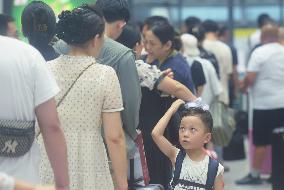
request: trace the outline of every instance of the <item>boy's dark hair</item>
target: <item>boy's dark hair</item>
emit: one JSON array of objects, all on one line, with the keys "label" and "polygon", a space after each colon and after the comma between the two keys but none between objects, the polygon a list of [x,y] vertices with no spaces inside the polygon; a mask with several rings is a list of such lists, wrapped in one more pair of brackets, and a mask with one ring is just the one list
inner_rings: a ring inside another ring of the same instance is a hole
[{"label": "boy's dark hair", "polygon": [[25,7],[21,16],[22,28],[24,36],[28,38],[30,43],[31,44],[36,47],[42,46],[46,46],[51,40],[53,37],[55,33],[56,27],[56,18],[54,13],[51,7],[45,3],[41,1],[33,1]]},{"label": "boy's dark hair", "polygon": [[259,15],[257,19],[257,23],[259,28],[260,28],[266,24],[271,23],[269,22],[273,22],[273,21],[269,15],[265,13],[263,13]]},{"label": "boy's dark hair", "polygon": [[216,22],[212,20],[208,19],[209,20],[205,20],[202,24],[203,27],[206,33],[208,32],[212,32],[217,33],[219,29],[217,22]]},{"label": "boy's dark hair", "polygon": [[88,41],[96,36],[97,34],[102,35],[104,31],[104,27],[105,25],[103,20],[103,16],[95,9],[90,7],[87,5],[83,5],[77,8],[76,8],[71,11],[64,11],[58,16],[59,20],[57,24],[57,37],[62,40],[71,45],[83,45]]},{"label": "boy's dark hair", "polygon": [[143,24],[143,26],[147,26],[149,28],[153,27],[155,24],[160,23],[169,23],[168,19],[162,16],[153,16],[146,18],[146,19]]},{"label": "boy's dark hair", "polygon": [[125,25],[121,34],[117,40],[116,41],[131,49],[133,49],[134,48],[136,44],[141,42],[141,34],[140,29],[138,25],[134,23],[130,23],[130,22]]},{"label": "boy's dark hair", "polygon": [[182,119],[183,117],[192,116],[197,116],[201,119],[208,131],[208,132],[212,133],[213,125],[213,119],[211,113],[210,114],[209,110],[204,110],[201,108],[195,107],[197,108],[191,108],[187,109],[182,105],[179,109],[180,118]]},{"label": "boy's dark hair", "polygon": [[187,33],[191,33],[189,32],[192,31],[193,28],[198,26],[202,23],[200,19],[198,17],[190,16],[191,17],[187,17],[184,22],[185,25],[187,29]]},{"label": "boy's dark hair", "polygon": [[14,22],[14,20],[11,16],[4,14],[0,14],[0,35],[4,35],[5,36],[7,35],[8,25],[9,22]]},{"label": "boy's dark hair", "polygon": [[127,0],[97,0],[95,4],[96,5],[89,5],[93,8],[95,7],[102,12],[106,22],[111,23],[119,20],[123,20],[127,22],[128,22],[130,18],[130,14],[129,7]]}]

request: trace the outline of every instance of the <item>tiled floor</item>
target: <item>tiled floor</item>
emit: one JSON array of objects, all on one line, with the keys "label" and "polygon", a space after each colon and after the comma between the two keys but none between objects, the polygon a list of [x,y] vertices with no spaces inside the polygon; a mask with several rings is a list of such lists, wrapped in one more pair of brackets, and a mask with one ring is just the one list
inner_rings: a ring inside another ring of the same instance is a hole
[{"label": "tiled floor", "polygon": [[235,185],[235,180],[239,179],[243,177],[248,174],[249,170],[249,163],[247,159],[246,160],[225,162],[225,165],[229,166],[230,170],[230,171],[225,173],[224,175],[225,187],[224,189],[227,190],[272,190],[272,188],[270,184],[265,182],[261,185],[253,185],[255,186],[249,185],[245,185],[238,186],[240,185]]},{"label": "tiled floor", "polygon": [[225,162],[226,165],[230,167],[230,171],[225,173],[224,177],[225,185],[225,190],[272,190],[271,185],[265,182],[261,185],[254,186],[250,185],[245,185],[238,186],[240,185],[235,185],[235,180],[239,179],[243,177],[248,173],[249,169],[248,163],[245,159],[244,161],[235,161]]}]

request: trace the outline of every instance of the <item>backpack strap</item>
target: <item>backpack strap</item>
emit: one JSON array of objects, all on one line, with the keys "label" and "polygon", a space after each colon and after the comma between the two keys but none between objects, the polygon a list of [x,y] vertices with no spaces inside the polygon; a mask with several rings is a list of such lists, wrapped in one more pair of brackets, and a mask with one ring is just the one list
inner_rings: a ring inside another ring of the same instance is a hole
[{"label": "backpack strap", "polygon": [[171,183],[171,188],[174,189],[178,182],[180,175],[182,167],[182,164],[184,159],[186,155],[186,153],[184,149],[180,149],[180,150],[176,158],[175,167],[175,169],[173,175],[173,179]]},{"label": "backpack strap", "polygon": [[207,188],[211,190],[211,189],[213,190],[214,186],[215,179],[217,174],[219,163],[218,161],[214,159],[209,156],[209,162],[208,166],[207,179],[206,184]]}]

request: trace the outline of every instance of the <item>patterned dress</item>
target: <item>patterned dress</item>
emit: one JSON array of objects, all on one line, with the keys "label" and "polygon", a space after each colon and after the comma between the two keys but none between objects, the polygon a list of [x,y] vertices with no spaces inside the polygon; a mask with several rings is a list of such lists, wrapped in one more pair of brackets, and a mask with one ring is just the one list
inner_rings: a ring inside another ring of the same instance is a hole
[{"label": "patterned dress", "polygon": [[[121,92],[118,79],[114,71],[111,67],[95,63],[95,59],[91,57],[69,56],[63,55],[57,59],[49,62],[49,67],[54,74],[61,91],[56,98],[57,102],[61,99],[75,80],[84,69],[91,65],[78,79],[57,109],[66,140],[68,152],[69,171],[70,181],[70,190],[86,190],[97,189],[114,190],[112,179],[110,174],[107,156],[101,133],[102,131],[102,112],[115,112],[123,110]],[[42,183],[47,184],[54,183],[53,175],[46,154],[43,150],[43,156],[41,166],[41,175]]]}]

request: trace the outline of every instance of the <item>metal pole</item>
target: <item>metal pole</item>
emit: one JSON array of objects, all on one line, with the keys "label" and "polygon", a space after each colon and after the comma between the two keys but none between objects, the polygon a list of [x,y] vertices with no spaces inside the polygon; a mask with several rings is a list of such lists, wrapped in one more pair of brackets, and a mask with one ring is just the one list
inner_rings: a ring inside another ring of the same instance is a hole
[{"label": "metal pole", "polygon": [[0,13],[3,13],[3,0],[0,0]]},{"label": "metal pole", "polygon": [[227,1],[228,3],[228,26],[230,34],[230,44],[233,44],[234,43],[233,38],[234,34],[233,29],[234,31],[234,9],[233,11],[234,5],[234,0],[229,0]]},{"label": "metal pole", "polygon": [[244,0],[240,0],[240,4],[241,14],[241,24],[245,25],[246,23],[247,25],[247,21],[246,6],[246,1]]},{"label": "metal pole", "polygon": [[180,29],[182,25],[182,14],[183,0],[179,0],[178,3],[178,23]]},{"label": "metal pole", "polygon": [[282,26],[284,22],[283,18],[284,20],[283,16],[284,18],[283,5],[283,0],[279,0],[280,15],[279,23],[280,22],[279,24]]}]

